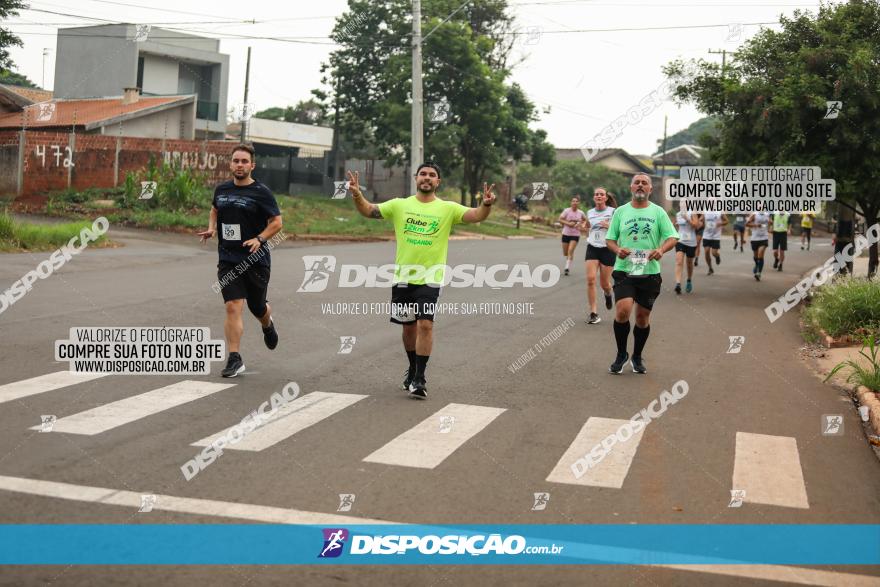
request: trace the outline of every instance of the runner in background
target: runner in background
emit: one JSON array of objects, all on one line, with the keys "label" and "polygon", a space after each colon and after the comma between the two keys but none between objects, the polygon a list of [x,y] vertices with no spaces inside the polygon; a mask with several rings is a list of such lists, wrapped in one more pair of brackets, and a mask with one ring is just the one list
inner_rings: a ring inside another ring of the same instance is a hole
[{"label": "runner in background", "polygon": [[708,267],[708,271],[707,275],[714,275],[714,270],[712,264],[712,255],[717,265],[721,264],[720,249],[720,242],[723,226],[727,226],[728,222],[726,215],[719,212],[708,212],[703,215],[704,225],[705,229],[703,245],[705,252],[705,257]]},{"label": "runner in background", "polygon": [[676,255],[675,260],[675,293],[680,295],[682,290],[681,285],[681,279],[685,262],[687,267],[687,274],[686,289],[687,293],[691,293],[693,288],[692,283],[692,278],[697,247],[697,240],[696,231],[700,226],[700,220],[698,215],[692,212],[685,212],[680,210],[676,216],[676,224],[679,235],[679,239],[675,246]]},{"label": "runner in background", "polygon": [[774,257],[774,269],[781,272],[783,269],[783,264],[785,257],[785,252],[787,249],[787,237],[791,232],[790,220],[791,215],[788,213],[775,213],[773,216],[773,226],[772,245]]},{"label": "runner in background", "polygon": [[596,282],[596,276],[598,271],[600,286],[604,292],[606,309],[610,310],[613,306],[611,283],[611,273],[616,260],[615,255],[607,248],[606,235],[613,213],[616,207],[616,200],[602,187],[597,187],[594,191],[593,199],[596,206],[587,212],[588,233],[587,248],[585,259],[585,270],[587,282],[587,289],[590,312],[587,324],[595,324],[601,322],[601,318],[597,315]]},{"label": "runner in background", "polygon": [[565,258],[564,275],[568,277],[574,252],[580,237],[581,230],[586,220],[586,216],[583,211],[579,209],[580,197],[576,196],[571,199],[570,207],[563,210],[559,217],[559,221],[563,224],[562,235],[562,251]]},{"label": "runner in background", "polygon": [[766,249],[768,245],[768,228],[770,221],[770,215],[765,212],[758,212],[750,215],[745,225],[750,228],[750,243],[753,253],[754,265],[753,270],[753,274],[756,281],[760,281],[764,263],[764,257]]},{"label": "runner in background", "polygon": [[697,240],[695,256],[694,261],[694,267],[698,266],[701,253],[701,250],[705,225],[702,214],[695,214],[700,221],[700,226],[696,230],[696,240]]},{"label": "runner in background", "polygon": [[801,238],[801,250],[804,250],[806,245],[806,250],[810,251],[811,239],[811,233],[814,221],[815,213],[811,212],[807,212],[801,215],[801,227],[802,231]]},{"label": "runner in background", "polygon": [[742,253],[745,239],[745,223],[748,215],[739,213],[735,215],[735,220],[733,229],[734,231],[734,251],[738,248]]}]

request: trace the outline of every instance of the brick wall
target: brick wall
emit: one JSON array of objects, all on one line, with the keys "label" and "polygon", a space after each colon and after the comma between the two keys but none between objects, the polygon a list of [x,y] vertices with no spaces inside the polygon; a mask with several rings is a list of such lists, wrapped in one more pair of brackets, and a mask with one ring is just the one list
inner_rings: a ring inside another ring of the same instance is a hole
[{"label": "brick wall", "polygon": [[[105,188],[124,183],[127,172],[136,172],[147,166],[151,157],[157,162],[166,161],[205,172],[212,184],[229,178],[230,149],[237,143],[224,141],[197,141],[156,139],[99,135],[26,131],[25,136],[23,189],[21,195],[43,194],[68,188],[83,189],[98,187]],[[0,174],[8,178],[16,178],[18,173],[18,157],[13,155],[19,145],[19,131],[0,131],[0,144],[9,152],[0,158]],[[9,194],[16,189],[16,181],[0,182],[0,194]]]}]

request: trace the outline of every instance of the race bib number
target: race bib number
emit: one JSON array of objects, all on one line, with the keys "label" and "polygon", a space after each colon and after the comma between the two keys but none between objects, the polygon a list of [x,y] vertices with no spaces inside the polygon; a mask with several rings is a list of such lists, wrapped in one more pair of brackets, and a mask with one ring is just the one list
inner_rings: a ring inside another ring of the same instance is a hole
[{"label": "race bib number", "polygon": [[605,231],[601,229],[596,230],[591,230],[589,236],[589,244],[598,247],[602,247],[606,246],[605,240]]},{"label": "race bib number", "polygon": [[241,231],[240,224],[222,224],[222,232],[224,240],[241,240]]},{"label": "race bib number", "polygon": [[391,317],[396,320],[402,323],[407,323],[415,321],[416,318],[415,313],[415,308],[413,304],[401,303],[393,303],[391,309]]},{"label": "race bib number", "polygon": [[630,275],[636,276],[639,275],[644,275],[645,271],[647,267],[649,250],[633,250],[630,255],[629,258],[631,265]]}]

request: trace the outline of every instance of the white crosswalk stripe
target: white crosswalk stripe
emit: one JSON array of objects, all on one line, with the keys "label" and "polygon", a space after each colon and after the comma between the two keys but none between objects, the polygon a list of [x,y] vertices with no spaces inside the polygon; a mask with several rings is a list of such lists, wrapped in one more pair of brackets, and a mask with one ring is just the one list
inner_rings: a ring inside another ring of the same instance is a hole
[{"label": "white crosswalk stripe", "polygon": [[486,427],[496,418],[506,410],[499,408],[451,403],[415,426],[401,434],[365,458],[364,461],[369,462],[411,467],[432,469],[436,467],[460,447]]},{"label": "white crosswalk stripe", "polygon": [[745,491],[743,502],[798,508],[809,508],[807,494],[795,438],[789,437],[737,432],[735,459],[732,483],[732,489]]},{"label": "white crosswalk stripe", "polygon": [[[282,441],[296,433],[321,421],[369,396],[366,395],[333,393],[316,391],[281,406],[278,410],[277,415],[265,424],[244,436],[239,442],[225,446],[224,450],[234,449],[236,450],[261,451]],[[209,446],[215,439],[226,435],[232,427],[193,443],[192,446]]]},{"label": "white crosswalk stripe", "polygon": [[[59,419],[55,422],[52,432],[61,432],[85,435],[95,435],[207,396],[235,386],[234,384],[224,384],[199,381],[186,380],[141,394],[120,400]],[[31,428],[31,430],[38,430],[42,427],[38,425]]]},{"label": "white crosswalk stripe", "polygon": [[545,481],[551,482],[587,486],[603,487],[621,489],[635,455],[643,434],[643,429],[624,442],[617,442],[599,463],[587,469],[580,478],[575,477],[571,467],[579,459],[587,455],[608,436],[613,435],[624,424],[628,424],[628,420],[591,417],[587,421]]},{"label": "white crosswalk stripe", "polygon": [[6,384],[0,386],[0,404],[74,385],[98,379],[107,376],[103,374],[88,374],[72,373],[68,371],[61,371]]}]

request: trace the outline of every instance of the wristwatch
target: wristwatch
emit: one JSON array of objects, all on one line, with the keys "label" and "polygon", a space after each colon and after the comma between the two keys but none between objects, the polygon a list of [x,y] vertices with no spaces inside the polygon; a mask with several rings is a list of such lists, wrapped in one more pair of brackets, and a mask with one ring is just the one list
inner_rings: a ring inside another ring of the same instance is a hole
[{"label": "wristwatch", "polygon": [[258,235],[256,238],[260,243],[262,245],[266,243],[266,239],[263,237]]}]

